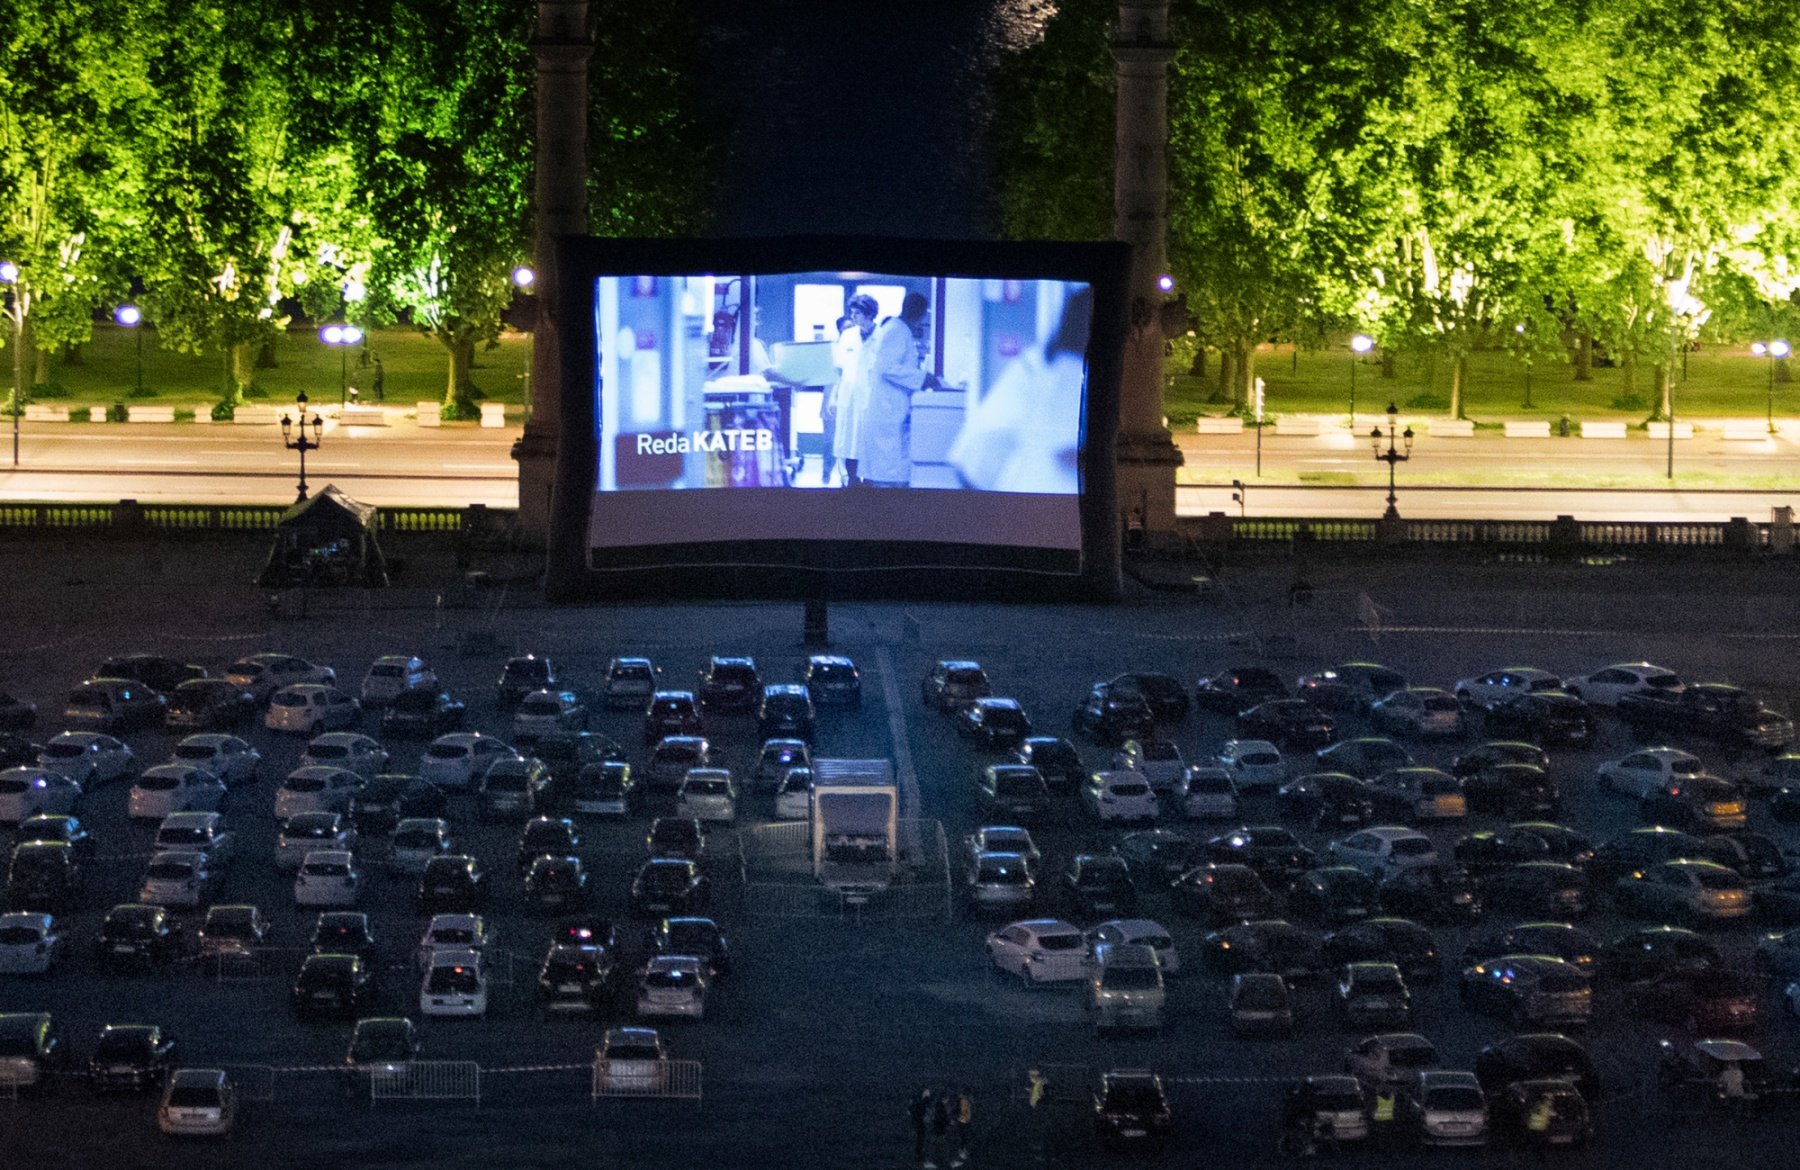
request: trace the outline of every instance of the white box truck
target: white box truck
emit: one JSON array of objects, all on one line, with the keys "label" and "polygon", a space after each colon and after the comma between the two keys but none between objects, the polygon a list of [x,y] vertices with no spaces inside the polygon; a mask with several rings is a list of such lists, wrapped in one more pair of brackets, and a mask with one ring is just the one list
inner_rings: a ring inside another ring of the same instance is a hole
[{"label": "white box truck", "polygon": [[890,759],[814,759],[814,779],[810,808],[815,876],[827,887],[850,896],[873,894],[892,885],[897,867],[899,793]]}]

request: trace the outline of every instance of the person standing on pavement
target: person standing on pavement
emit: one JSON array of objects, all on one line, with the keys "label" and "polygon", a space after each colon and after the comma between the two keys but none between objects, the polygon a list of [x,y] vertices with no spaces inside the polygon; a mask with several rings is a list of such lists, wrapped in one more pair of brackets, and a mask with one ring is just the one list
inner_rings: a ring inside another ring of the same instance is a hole
[{"label": "person standing on pavement", "polygon": [[[946,1089],[935,1094],[931,1114],[932,1152],[949,1161],[948,1145],[951,1122],[951,1091]],[[929,1156],[923,1165],[925,1170],[936,1170],[938,1163]]]},{"label": "person standing on pavement", "polygon": [[957,1099],[957,1111],[955,1119],[956,1135],[955,1153],[950,1162],[950,1167],[961,1167],[968,1159],[971,1136],[974,1104],[972,1087],[965,1085],[960,1089]]},{"label": "person standing on pavement", "polygon": [[372,356],[373,367],[372,378],[372,386],[375,402],[384,402],[384,388],[385,376],[382,361],[378,353]]},{"label": "person standing on pavement", "polygon": [[1376,1148],[1383,1150],[1392,1148],[1396,1120],[1397,1094],[1394,1086],[1384,1083],[1376,1088],[1371,1116],[1371,1134]]},{"label": "person standing on pavement", "polygon": [[915,1160],[923,1166],[934,1165],[926,1160],[926,1138],[933,1105],[933,1093],[929,1087],[923,1087],[909,1105],[909,1114],[913,1124],[915,1139]]}]

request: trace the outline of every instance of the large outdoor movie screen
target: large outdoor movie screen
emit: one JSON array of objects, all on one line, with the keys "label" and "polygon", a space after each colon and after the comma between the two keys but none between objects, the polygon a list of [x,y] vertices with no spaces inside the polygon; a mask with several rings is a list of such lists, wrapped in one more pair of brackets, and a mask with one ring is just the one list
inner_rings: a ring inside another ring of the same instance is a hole
[{"label": "large outdoor movie screen", "polygon": [[953,277],[912,272],[793,271],[596,277],[593,289],[594,402],[598,460],[589,535],[591,549],[755,541],[861,541],[991,545],[1065,551],[1082,549],[1081,511],[1094,288],[1076,280]]}]

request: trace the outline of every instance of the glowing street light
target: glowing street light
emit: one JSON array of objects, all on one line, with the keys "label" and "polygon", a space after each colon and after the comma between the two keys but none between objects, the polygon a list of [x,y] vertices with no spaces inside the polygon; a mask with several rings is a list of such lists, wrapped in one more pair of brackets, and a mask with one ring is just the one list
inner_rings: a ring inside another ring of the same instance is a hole
[{"label": "glowing street light", "polygon": [[115,321],[121,326],[135,331],[136,369],[134,395],[141,395],[144,389],[142,347],[143,332],[139,327],[142,322],[142,311],[135,305],[127,304],[118,307],[115,311]]},{"label": "glowing street light", "polygon": [[[299,414],[298,437],[294,438],[295,424],[293,418],[284,414],[280,421],[285,448],[299,452],[299,477],[296,503],[303,502],[309,497],[305,469],[306,452],[320,448],[324,420],[315,412],[308,419],[307,412],[309,400],[305,392],[300,392],[295,399]],[[312,436],[309,441],[307,432],[310,425]]]},{"label": "glowing street light", "polygon": [[1375,344],[1373,339],[1365,334],[1359,333],[1352,336],[1349,344],[1353,353],[1350,382],[1350,427],[1353,432],[1356,425],[1356,371],[1361,357],[1371,351]]},{"label": "glowing street light", "polygon": [[[1397,435],[1397,405],[1391,401],[1386,411],[1388,422],[1386,432],[1379,425],[1372,430],[1370,436],[1376,460],[1388,463],[1390,482],[1384,519],[1396,520],[1400,518],[1396,507],[1395,471],[1398,462],[1409,461],[1415,434],[1409,426]],[[1404,454],[1396,448],[1396,437],[1403,441]],[[1386,451],[1381,448],[1384,437],[1387,441]]]},{"label": "glowing street light", "polygon": [[521,289],[529,289],[535,283],[536,273],[530,266],[521,264],[514,269],[511,276],[513,283]]},{"label": "glowing street light", "polygon": [[1751,349],[1754,355],[1768,358],[1767,421],[1768,432],[1772,435],[1777,433],[1773,418],[1773,408],[1775,392],[1775,362],[1780,359],[1785,359],[1790,353],[1789,343],[1783,339],[1776,339],[1765,342],[1759,341],[1752,344]]},{"label": "glowing street light", "polygon": [[360,343],[364,335],[361,329],[353,325],[331,324],[320,329],[320,338],[325,344],[340,347],[340,406],[345,404],[347,397],[347,348]]}]

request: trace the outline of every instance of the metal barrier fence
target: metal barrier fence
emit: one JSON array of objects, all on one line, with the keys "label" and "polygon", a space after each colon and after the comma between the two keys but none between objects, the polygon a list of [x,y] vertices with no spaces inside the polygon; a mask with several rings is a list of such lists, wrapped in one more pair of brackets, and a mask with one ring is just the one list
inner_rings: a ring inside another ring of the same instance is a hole
[{"label": "metal barrier fence", "polygon": [[1215,514],[1203,517],[1187,516],[1177,519],[1177,530],[1185,539],[1201,543],[1314,542],[1324,544],[1374,543],[1398,535],[1401,543],[1521,547],[1731,549],[1753,552],[1772,548],[1771,524],[1744,520],[1673,522],[1631,521],[1430,519],[1403,520],[1397,533],[1384,533],[1381,522],[1374,519],[1283,517],[1250,517]]},{"label": "metal barrier fence", "polygon": [[472,1100],[479,1103],[481,1096],[481,1068],[475,1061],[413,1061],[405,1064],[379,1067],[370,1071],[369,1080],[371,1102],[386,1100]]},{"label": "metal barrier fence", "polygon": [[702,1062],[690,1060],[606,1060],[596,1054],[593,1066],[591,1097],[596,1101],[605,1098],[674,1099],[700,1101],[702,1097]]},{"label": "metal barrier fence", "polygon": [[[272,532],[287,507],[283,505],[228,504],[141,504],[123,501],[118,503],[24,502],[0,502],[0,529],[102,530],[131,525],[162,531]],[[469,529],[477,516],[499,521],[512,516],[510,510],[431,507],[381,507],[376,512],[376,530],[385,533],[458,533]]]}]

